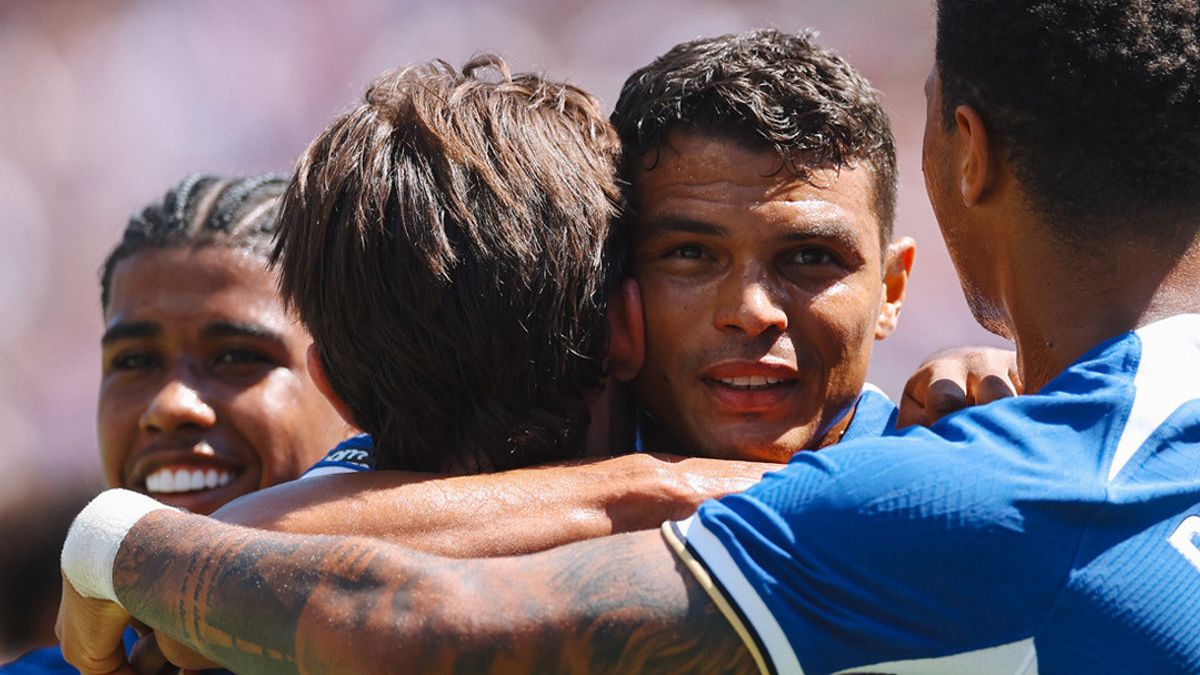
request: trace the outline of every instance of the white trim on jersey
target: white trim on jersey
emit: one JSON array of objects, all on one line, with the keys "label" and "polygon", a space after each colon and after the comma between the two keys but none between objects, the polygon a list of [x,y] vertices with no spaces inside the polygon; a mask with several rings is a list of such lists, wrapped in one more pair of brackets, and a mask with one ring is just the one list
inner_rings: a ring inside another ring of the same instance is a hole
[{"label": "white trim on jersey", "polygon": [[299,480],[320,476],[350,473],[359,473],[367,470],[364,468],[356,468],[346,465],[332,465],[317,466],[307,471],[300,476]]},{"label": "white trim on jersey", "polygon": [[1033,638],[994,647],[942,657],[889,662],[858,666],[839,671],[833,675],[851,675],[855,673],[887,673],[891,675],[957,675],[963,673],[989,673],[1019,675],[1037,675],[1038,669],[1036,653]]},{"label": "white trim on jersey", "polygon": [[710,572],[726,590],[728,598],[737,605],[768,653],[775,672],[802,675],[803,671],[786,635],[774,616],[721,543],[702,523],[696,514],[678,523],[676,525],[686,544],[694,549]]},{"label": "white trim on jersey", "polygon": [[860,397],[863,393],[872,392],[876,393],[890,400],[890,399],[887,395],[882,389],[870,382],[865,382],[860,392]]},{"label": "white trim on jersey", "polygon": [[1158,427],[1183,404],[1191,400],[1200,399],[1200,315],[1179,315],[1155,323],[1135,331],[1141,341],[1140,360],[1134,380],[1134,398],[1129,415],[1115,451],[1108,474],[1108,480],[1112,481]]}]

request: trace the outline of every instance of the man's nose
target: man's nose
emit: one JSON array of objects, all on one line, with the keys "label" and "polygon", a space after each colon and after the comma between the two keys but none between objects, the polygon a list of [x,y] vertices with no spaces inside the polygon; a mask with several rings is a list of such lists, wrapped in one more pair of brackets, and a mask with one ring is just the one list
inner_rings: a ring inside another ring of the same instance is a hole
[{"label": "man's nose", "polygon": [[749,272],[731,279],[719,291],[718,306],[714,316],[715,327],[719,330],[733,328],[753,337],[772,329],[783,331],[788,328],[788,317],[779,299],[779,290],[774,287],[763,273]]},{"label": "man's nose", "polygon": [[141,430],[155,432],[172,432],[189,428],[203,429],[213,426],[216,422],[216,412],[201,395],[199,387],[195,383],[184,377],[171,376],[154,395],[139,421]]}]

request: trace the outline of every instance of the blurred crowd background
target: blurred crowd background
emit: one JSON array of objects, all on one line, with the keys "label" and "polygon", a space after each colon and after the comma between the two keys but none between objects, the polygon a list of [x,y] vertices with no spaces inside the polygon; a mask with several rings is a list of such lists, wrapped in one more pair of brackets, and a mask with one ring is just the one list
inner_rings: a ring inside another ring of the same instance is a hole
[{"label": "blurred crowd background", "polygon": [[919,165],[924,109],[922,87],[932,59],[933,0],[214,0],[206,3],[177,0],[0,0],[0,368],[0,458],[9,479],[0,493],[0,512],[24,511],[48,491],[100,485],[93,430],[101,322],[97,269],[130,215],[189,172],[245,173],[272,170],[289,172],[294,159],[333,116],[359,98],[369,80],[383,68],[440,57],[457,66],[479,50],[498,50],[517,71],[534,70],[581,85],[612,107],[625,76],[681,40],[754,28],[818,29],[821,43],[845,54],[883,92],[897,135],[902,179],[897,232],[919,241],[916,267],[899,331],[877,349],[871,379],[897,400],[906,377],[922,358],[942,346],[968,343],[1003,344],[978,328],[970,317],[926,199]]}]

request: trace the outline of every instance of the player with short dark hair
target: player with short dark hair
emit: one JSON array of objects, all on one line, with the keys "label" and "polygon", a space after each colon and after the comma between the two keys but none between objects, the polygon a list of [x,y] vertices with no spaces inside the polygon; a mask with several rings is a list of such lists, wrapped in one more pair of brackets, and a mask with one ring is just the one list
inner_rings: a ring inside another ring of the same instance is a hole
[{"label": "player with short dark hair", "polygon": [[621,137],[624,152],[623,173],[630,187],[631,275],[638,281],[645,317],[645,360],[631,386],[641,409],[639,429],[644,448],[707,456],[785,462],[796,452],[862,436],[876,436],[894,427],[895,407],[879,390],[865,385],[873,345],[895,330],[916,248],[910,238],[891,241],[896,197],[895,141],[877,91],[839,55],[814,43],[810,34],[761,30],[696,39],[678,45],[628,77],[611,118]]}]

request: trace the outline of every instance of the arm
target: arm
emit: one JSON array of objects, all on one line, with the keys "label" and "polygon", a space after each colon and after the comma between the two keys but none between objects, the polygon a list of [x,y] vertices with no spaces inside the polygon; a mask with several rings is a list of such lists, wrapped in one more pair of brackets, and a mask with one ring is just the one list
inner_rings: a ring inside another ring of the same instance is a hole
[{"label": "arm", "polygon": [[987,347],[963,347],[943,350],[930,356],[907,381],[901,401],[897,426],[903,427],[915,424],[930,426],[942,417],[965,407],[984,404],[1021,393],[1023,389],[1014,351]]},{"label": "arm", "polygon": [[[440,559],[368,539],[297,536],[256,531],[170,511],[155,511],[139,520],[123,539],[112,573],[117,597],[135,617],[239,672],[377,672],[381,670],[499,672],[589,671],[608,672],[747,672],[755,665],[732,628],[655,530],[580,543],[525,557],[457,561]],[[79,637],[88,634],[82,608],[64,605],[64,640],[68,655],[80,653]]]},{"label": "arm", "polygon": [[584,539],[657,527],[662,521],[681,518],[693,512],[704,499],[741,491],[759,481],[763,473],[782,466],[762,463],[634,454],[600,460],[587,460],[483,475],[443,477],[402,472],[371,472],[315,477],[282,485],[239,498],[213,515],[222,521],[281,532],[362,536],[381,539],[427,552],[456,557],[500,556],[533,552]]}]

